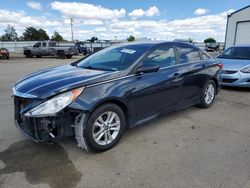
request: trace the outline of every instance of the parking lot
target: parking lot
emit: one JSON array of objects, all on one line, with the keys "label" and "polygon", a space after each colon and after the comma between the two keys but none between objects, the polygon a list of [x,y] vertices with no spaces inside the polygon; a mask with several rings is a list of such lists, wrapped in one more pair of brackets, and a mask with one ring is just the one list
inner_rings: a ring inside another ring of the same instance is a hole
[{"label": "parking lot", "polygon": [[18,57],[12,58],[8,61],[0,61],[0,170],[0,187],[50,187],[54,188],[67,187],[108,187],[160,187],[164,188],[169,187],[236,188],[250,188],[250,89],[223,88],[218,96],[212,108],[206,109],[201,109],[194,107],[166,116],[126,132],[117,146],[106,152],[97,154],[89,153],[77,147],[74,137],[58,140],[55,144],[51,145],[34,143],[23,136],[14,125],[13,114],[13,102],[11,96],[11,87],[21,77],[34,71],[49,67],[65,64],[75,60],[81,56],[70,59],[44,58],[28,58]]}]

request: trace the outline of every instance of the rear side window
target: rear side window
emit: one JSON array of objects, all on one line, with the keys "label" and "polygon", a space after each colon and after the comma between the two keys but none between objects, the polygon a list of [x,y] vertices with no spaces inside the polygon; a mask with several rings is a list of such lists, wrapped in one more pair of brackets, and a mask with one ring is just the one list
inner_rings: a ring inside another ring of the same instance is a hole
[{"label": "rear side window", "polygon": [[46,47],[46,42],[43,42],[42,45],[42,47]]},{"label": "rear side window", "polygon": [[50,42],[49,45],[49,47],[56,47],[56,43],[54,42]]},{"label": "rear side window", "polygon": [[144,61],[143,63],[146,64],[155,64],[160,66],[160,68],[171,66],[175,65],[176,63],[176,59],[175,55],[174,48],[169,46],[164,46],[166,47],[162,47],[155,50],[150,54],[148,56]]},{"label": "rear side window", "polygon": [[201,60],[200,56],[199,51],[194,48],[186,46],[178,46],[177,48],[179,52],[180,60],[180,62],[181,64],[186,63],[192,62],[199,61]]}]

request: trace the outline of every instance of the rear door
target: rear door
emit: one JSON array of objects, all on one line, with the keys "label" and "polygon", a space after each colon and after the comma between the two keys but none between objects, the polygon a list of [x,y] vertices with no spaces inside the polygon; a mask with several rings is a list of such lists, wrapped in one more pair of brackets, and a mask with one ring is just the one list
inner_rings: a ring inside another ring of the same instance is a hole
[{"label": "rear door", "polygon": [[141,120],[152,116],[157,115],[165,111],[167,111],[175,107],[175,106],[180,99],[180,87],[181,83],[179,79],[174,75],[177,71],[177,67],[175,66],[177,61],[175,51],[174,45],[165,45],[158,48],[153,51],[144,59],[142,64],[155,64],[160,66],[160,70],[158,72],[146,73],[141,75],[137,75],[135,79],[136,88],[133,94],[133,99],[135,103],[136,112],[137,116],[137,120]]},{"label": "rear door", "polygon": [[181,99],[179,104],[181,109],[182,108],[192,105],[195,103],[199,102],[200,98],[200,93],[202,84],[204,81],[204,77],[201,71],[205,68],[205,63],[201,57],[201,54],[199,49],[188,44],[176,44],[178,53],[179,60],[179,64],[178,68],[179,68],[180,77],[182,80],[181,95]]}]

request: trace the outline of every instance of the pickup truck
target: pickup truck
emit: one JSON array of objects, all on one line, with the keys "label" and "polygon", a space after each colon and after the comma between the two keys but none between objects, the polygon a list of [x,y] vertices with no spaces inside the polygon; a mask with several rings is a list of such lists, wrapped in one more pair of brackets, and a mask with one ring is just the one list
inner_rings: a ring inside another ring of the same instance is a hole
[{"label": "pickup truck", "polygon": [[24,55],[28,58],[30,58],[34,56],[38,57],[47,56],[57,56],[60,58],[70,58],[74,55],[78,55],[79,54],[78,49],[74,46],[61,46],[57,43],[52,41],[42,41],[36,43],[32,46],[26,47],[24,47],[24,52],[23,50]]}]

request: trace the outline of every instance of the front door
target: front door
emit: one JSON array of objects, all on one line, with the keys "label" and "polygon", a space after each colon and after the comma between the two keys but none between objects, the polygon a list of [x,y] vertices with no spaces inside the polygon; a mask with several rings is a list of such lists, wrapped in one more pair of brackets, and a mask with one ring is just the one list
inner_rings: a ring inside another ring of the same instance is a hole
[{"label": "front door", "polygon": [[161,113],[175,107],[180,99],[180,89],[181,81],[177,75],[176,59],[175,50],[172,45],[165,45],[154,50],[144,59],[142,64],[154,64],[159,65],[160,68],[158,72],[146,73],[139,75],[135,76],[135,80],[136,88],[133,92],[133,98],[135,103],[136,113],[136,119],[139,121]]}]

